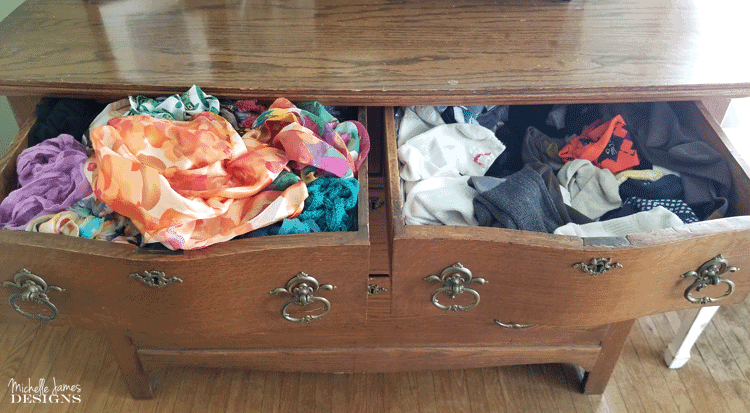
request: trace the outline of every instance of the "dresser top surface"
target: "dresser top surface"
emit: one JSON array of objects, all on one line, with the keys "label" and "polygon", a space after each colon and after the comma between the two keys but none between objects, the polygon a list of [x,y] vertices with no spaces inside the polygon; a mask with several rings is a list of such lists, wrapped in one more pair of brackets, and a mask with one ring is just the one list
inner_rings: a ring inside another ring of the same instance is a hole
[{"label": "dresser top surface", "polygon": [[750,72],[745,54],[737,45],[750,38],[746,19],[750,14],[750,5],[734,0],[474,0],[432,1],[406,0],[245,0],[28,0],[0,24],[0,93],[93,96],[174,93],[198,84],[208,93],[230,97],[250,96],[269,99],[282,95],[294,99],[315,99],[334,104],[451,104],[650,100],[669,100],[716,96],[750,96]]}]

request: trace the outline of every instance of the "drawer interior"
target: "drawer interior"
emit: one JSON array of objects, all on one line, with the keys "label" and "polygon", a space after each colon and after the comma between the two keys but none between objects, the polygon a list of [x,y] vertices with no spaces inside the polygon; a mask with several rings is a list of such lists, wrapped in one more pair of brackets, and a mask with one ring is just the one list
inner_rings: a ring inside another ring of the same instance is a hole
[{"label": "drawer interior", "polygon": [[[363,162],[358,173],[357,226],[356,231],[264,236],[226,241],[200,249],[171,251],[164,248],[145,248],[130,244],[108,242],[62,235],[0,229],[0,246],[6,253],[0,257],[0,263],[4,269],[0,282],[10,280],[25,269],[42,278],[49,285],[59,286],[66,291],[49,293],[49,297],[60,312],[51,324],[96,329],[114,329],[163,333],[188,331],[209,335],[221,329],[226,336],[246,334],[262,326],[284,330],[303,328],[307,323],[293,323],[283,319],[280,310],[292,295],[268,293],[283,287],[302,271],[320,283],[337,287],[331,291],[321,289],[316,296],[330,300],[330,312],[311,323],[324,330],[334,325],[364,322],[366,311],[370,239],[370,203],[368,162]],[[29,123],[22,128],[0,160],[0,197],[4,197],[17,187],[16,158],[28,145]],[[162,272],[166,278],[177,277],[182,280],[160,288],[140,282],[138,277],[149,271]],[[289,306],[288,312],[293,319],[317,315],[326,309],[321,300],[308,307]],[[36,321],[21,316],[6,305],[0,308],[0,322]],[[367,128],[366,108],[357,108],[357,119]],[[4,298],[18,291],[2,288]]]},{"label": "drawer interior", "polygon": [[[392,260],[393,310],[400,315],[415,314],[428,315],[444,320],[496,319],[505,324],[570,325],[593,325],[621,321],[659,312],[696,307],[686,296],[692,281],[680,276],[697,269],[721,255],[740,271],[722,273],[722,277],[734,283],[733,294],[724,298],[723,303],[738,302],[745,298],[750,290],[750,261],[746,256],[750,231],[750,200],[744,194],[750,193],[750,168],[731,146],[719,127],[699,102],[673,102],[672,106],[682,121],[696,130],[705,142],[718,152],[727,162],[733,181],[727,217],[652,232],[616,237],[592,238],[491,227],[447,225],[406,225],[403,218],[404,199],[401,184],[394,110],[388,107],[384,116],[386,153],[386,173],[393,235]],[[692,298],[718,298],[729,292],[727,282],[689,292]],[[448,296],[448,279],[457,273],[463,275],[463,286],[477,293]],[[612,266],[593,264],[608,261]],[[597,274],[585,273],[589,267]],[[472,277],[466,277],[466,268]]]},{"label": "drawer interior", "polygon": [[[18,177],[16,171],[16,159],[21,152],[28,147],[29,132],[35,120],[30,120],[22,127],[0,159],[0,200],[4,199],[9,193],[18,187]],[[358,174],[359,188],[357,207],[357,219],[358,225],[356,230],[349,233],[338,233],[343,237],[341,242],[358,244],[369,243],[369,166],[373,161],[363,162]],[[300,246],[311,241],[310,237],[316,237],[322,233],[305,234],[276,236],[269,237],[283,237],[287,243],[294,244],[298,241]],[[150,244],[149,246],[140,248],[133,247],[135,253],[162,254],[172,254],[166,248],[162,248],[158,245]],[[367,109],[362,107],[357,110],[357,119],[368,129]],[[233,239],[232,243],[237,245],[246,244],[257,244],[251,239]],[[377,136],[373,136],[373,147],[376,147],[375,141],[381,141]],[[190,254],[190,251],[177,251],[179,255]],[[209,251],[221,248],[217,246],[217,248],[208,248]],[[374,164],[379,165],[380,161],[376,159]],[[268,240],[269,236],[259,237]],[[102,102],[110,101],[102,98]],[[381,153],[376,153],[377,158]],[[206,254],[205,250],[201,254]]]},{"label": "drawer interior", "polygon": [[[726,217],[750,215],[750,199],[746,195],[750,190],[750,167],[741,154],[736,151],[733,146],[722,132],[720,127],[708,112],[701,102],[671,102],[670,104],[682,124],[694,129],[704,142],[719,153],[728,165],[732,181]],[[395,232],[409,231],[411,227],[423,227],[414,231],[426,231],[430,228],[451,231],[460,231],[463,226],[449,225],[409,225],[404,223],[404,180],[399,177],[399,170],[402,164],[397,155],[398,146],[396,132],[395,112],[397,108],[387,108],[384,117],[385,133],[387,178],[390,198],[390,204],[393,212],[392,223]],[[505,232],[509,238],[513,236],[502,228],[497,228],[501,233]],[[553,237],[558,242],[566,243],[563,237]],[[482,227],[473,227],[473,231],[482,233]],[[524,236],[536,236],[526,231],[519,231],[525,233]],[[542,239],[546,238],[543,233],[539,233]],[[451,192],[445,191],[447,197]]]}]

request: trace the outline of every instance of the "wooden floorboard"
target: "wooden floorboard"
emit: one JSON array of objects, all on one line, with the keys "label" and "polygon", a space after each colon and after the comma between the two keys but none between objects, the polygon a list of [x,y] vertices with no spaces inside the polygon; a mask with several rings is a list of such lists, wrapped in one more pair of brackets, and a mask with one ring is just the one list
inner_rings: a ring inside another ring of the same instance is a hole
[{"label": "wooden floorboard", "polygon": [[[586,396],[579,393],[576,373],[572,366],[560,365],[514,366],[465,370],[367,374],[336,374],[288,373],[170,367],[154,371],[158,384],[155,399],[134,401],[129,395],[121,374],[102,336],[94,332],[36,325],[0,325],[0,412],[140,412],[144,413],[221,411],[236,412],[427,412],[570,412],[574,413],[609,412],[750,412],[750,302],[749,298],[743,303],[719,310],[692,351],[692,358],[682,369],[668,370],[662,359],[664,348],[672,339],[679,325],[679,314],[671,313],[643,318],[636,322],[608,387],[602,395]],[[37,383],[40,379],[81,386],[81,404],[12,404],[8,383],[12,380]]]}]

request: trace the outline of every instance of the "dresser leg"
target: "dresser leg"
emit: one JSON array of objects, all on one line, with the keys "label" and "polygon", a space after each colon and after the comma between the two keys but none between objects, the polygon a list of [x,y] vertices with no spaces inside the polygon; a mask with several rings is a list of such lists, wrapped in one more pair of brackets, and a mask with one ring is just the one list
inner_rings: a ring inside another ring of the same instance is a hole
[{"label": "dresser leg", "polygon": [[680,328],[674,339],[665,350],[664,358],[666,363],[670,369],[676,369],[682,367],[690,358],[690,353],[693,346],[705,328],[719,308],[719,306],[710,306],[687,310],[680,316],[681,322]]},{"label": "dresser leg", "polygon": [[140,359],[137,353],[137,349],[133,344],[131,338],[125,335],[106,331],[105,335],[107,339],[111,353],[115,358],[131,395],[135,399],[152,399],[154,394],[154,389],[151,381],[143,369]]},{"label": "dresser leg", "polygon": [[582,384],[582,392],[585,394],[599,394],[603,393],[616,365],[635,320],[629,320],[611,324],[601,344],[601,349],[598,357],[592,369],[584,374]]}]

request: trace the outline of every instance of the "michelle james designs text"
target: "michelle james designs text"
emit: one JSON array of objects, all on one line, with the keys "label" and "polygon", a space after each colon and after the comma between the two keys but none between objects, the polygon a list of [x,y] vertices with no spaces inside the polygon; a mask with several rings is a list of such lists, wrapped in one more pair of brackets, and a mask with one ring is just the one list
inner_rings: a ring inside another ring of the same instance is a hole
[{"label": "michelle james designs text", "polygon": [[32,383],[30,378],[27,382],[19,382],[11,378],[8,384],[10,391],[12,404],[34,404],[41,403],[45,404],[70,403],[76,404],[81,403],[81,386],[77,384],[71,385],[59,382],[53,376],[51,384],[41,377],[37,383]]}]

